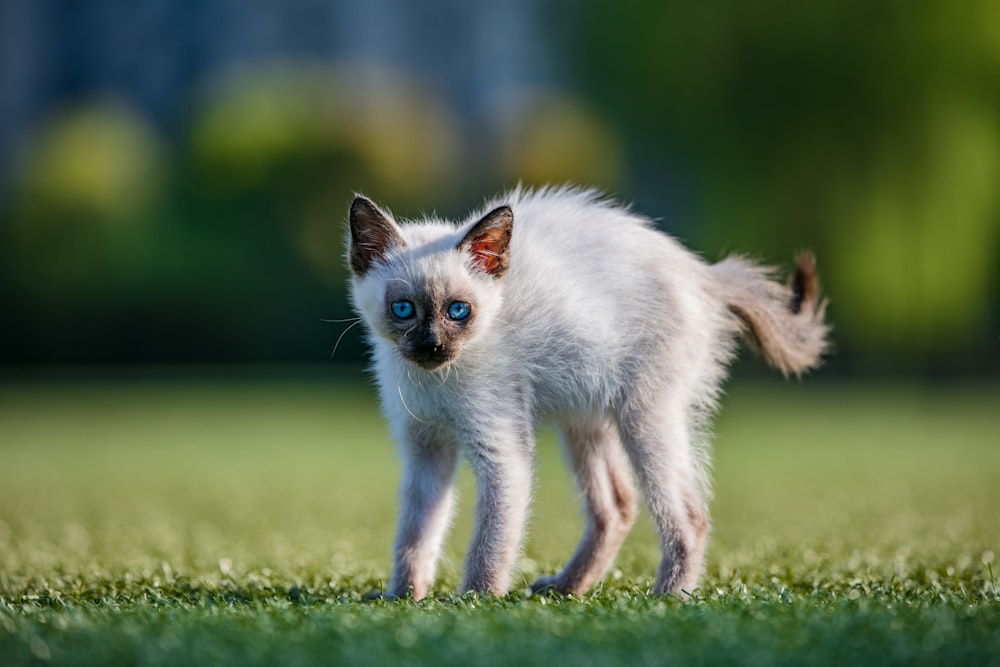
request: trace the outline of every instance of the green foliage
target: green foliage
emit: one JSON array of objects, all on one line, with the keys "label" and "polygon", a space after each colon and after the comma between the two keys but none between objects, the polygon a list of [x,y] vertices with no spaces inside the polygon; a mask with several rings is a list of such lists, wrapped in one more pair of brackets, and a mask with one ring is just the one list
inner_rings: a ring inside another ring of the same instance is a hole
[{"label": "green foliage", "polygon": [[140,212],[149,210],[165,176],[165,155],[159,139],[142,117],[125,105],[103,102],[84,105],[49,120],[37,145],[21,166],[21,213],[38,224],[110,224],[129,220]]},{"label": "green foliage", "polygon": [[0,255],[12,277],[31,276],[29,290],[42,298],[113,290],[140,277],[144,271],[132,256],[137,245],[144,243],[146,231],[143,221],[161,202],[168,175],[165,147],[145,120],[124,105],[106,102],[84,105],[49,120],[35,148],[20,167],[10,226],[0,224]]},{"label": "green foliage", "polygon": [[699,244],[713,256],[723,249],[751,251],[777,260],[788,256],[792,247],[811,247],[818,251],[823,276],[833,297],[831,311],[843,348],[876,358],[946,359],[961,343],[985,354],[995,336],[983,335],[991,312],[995,318],[1000,243],[1000,75],[1000,33],[997,3],[983,0],[958,5],[938,2],[866,2],[752,3],[725,1],[695,4],[670,2],[587,3],[576,55],[585,63],[577,70],[596,103],[631,134],[629,144],[645,165],[677,155],[692,168],[682,181],[690,189]]},{"label": "green foliage", "polygon": [[[0,302],[14,325],[0,334],[0,361],[18,362],[316,361],[332,347],[311,323],[347,315],[342,218],[353,191],[365,191],[405,218],[433,212],[454,217],[505,186],[568,181],[605,188],[652,215],[711,259],[736,250],[783,264],[801,247],[816,250],[837,338],[836,364],[924,371],[997,365],[996,327],[1000,316],[1000,99],[1000,24],[996,2],[813,2],[796,4],[723,0],[695,4],[641,0],[623,5],[596,2],[550,5],[552,48],[572,85],[494,91],[480,117],[460,116],[433,86],[402,71],[304,61],[257,63],[201,83],[168,136],[122,102],[84,100],[40,124],[15,166],[16,177],[0,211]],[[356,361],[364,348],[350,335],[339,356]]]},{"label": "green foliage", "polygon": [[[462,470],[462,507],[432,599],[416,603],[364,599],[385,581],[393,529],[398,464],[367,387],[318,381],[222,382],[160,382],[0,385],[0,663],[111,664],[310,664],[342,661],[351,664],[638,664],[670,662],[701,664],[991,664],[1000,650],[995,554],[1000,546],[995,432],[997,389],[739,385],[731,394],[719,424],[716,452],[715,532],[702,588],[688,601],[650,596],[658,554],[654,532],[643,518],[605,581],[583,599],[530,596],[520,586],[506,598],[455,595],[463,549],[471,527],[471,476]],[[561,566],[582,530],[576,500],[551,434],[542,432],[532,535],[519,566],[521,583]]]},{"label": "green foliage", "polygon": [[605,121],[596,115],[590,105],[569,95],[551,93],[537,93],[523,100],[505,120],[500,139],[498,166],[503,183],[522,183],[536,187],[567,182],[614,192],[625,182],[625,158],[619,139]]}]

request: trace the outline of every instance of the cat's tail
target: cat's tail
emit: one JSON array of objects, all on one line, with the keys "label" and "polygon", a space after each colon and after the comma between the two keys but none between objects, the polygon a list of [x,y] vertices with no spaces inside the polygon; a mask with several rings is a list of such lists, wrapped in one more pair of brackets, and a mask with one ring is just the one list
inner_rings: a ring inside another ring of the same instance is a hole
[{"label": "cat's tail", "polygon": [[750,345],[759,351],[768,363],[786,375],[799,375],[818,366],[829,347],[828,337],[829,327],[824,320],[827,299],[821,299],[815,257],[808,251],[797,256],[794,276],[787,287],[774,279],[776,269],[760,265],[742,256],[729,256],[711,267],[719,291],[718,295],[735,317],[743,335]]}]

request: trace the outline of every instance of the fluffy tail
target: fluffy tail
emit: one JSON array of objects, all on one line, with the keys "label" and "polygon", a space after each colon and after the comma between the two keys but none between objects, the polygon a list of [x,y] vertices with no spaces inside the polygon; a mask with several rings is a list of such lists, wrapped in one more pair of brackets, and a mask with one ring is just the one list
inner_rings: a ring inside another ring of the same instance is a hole
[{"label": "fluffy tail", "polygon": [[793,374],[797,376],[818,366],[829,345],[827,338],[830,329],[824,320],[827,300],[820,299],[815,257],[806,251],[797,257],[795,273],[788,287],[774,280],[775,270],[739,256],[729,256],[711,267],[716,280],[720,298],[737,318],[743,335],[752,347],[756,348],[770,365],[778,369],[786,376]]}]

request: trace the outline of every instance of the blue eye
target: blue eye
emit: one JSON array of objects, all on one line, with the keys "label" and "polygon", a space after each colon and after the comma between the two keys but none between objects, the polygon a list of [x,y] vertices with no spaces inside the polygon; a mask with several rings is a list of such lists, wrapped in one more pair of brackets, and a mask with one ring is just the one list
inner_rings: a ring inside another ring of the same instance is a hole
[{"label": "blue eye", "polygon": [[398,300],[392,302],[390,306],[393,315],[400,319],[408,319],[414,316],[414,305],[411,301],[405,300]]},{"label": "blue eye", "polygon": [[455,301],[450,304],[447,311],[449,317],[454,320],[464,320],[471,314],[471,307],[468,303],[460,301]]}]

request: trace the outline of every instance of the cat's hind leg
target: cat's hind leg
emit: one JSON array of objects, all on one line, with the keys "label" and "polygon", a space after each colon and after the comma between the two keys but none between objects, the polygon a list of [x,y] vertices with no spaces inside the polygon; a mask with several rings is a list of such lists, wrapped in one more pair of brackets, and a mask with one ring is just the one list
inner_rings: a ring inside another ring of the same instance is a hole
[{"label": "cat's hind leg", "polygon": [[654,592],[659,594],[692,592],[696,588],[701,571],[710,528],[703,466],[696,449],[691,426],[693,411],[680,392],[673,394],[665,390],[661,395],[631,397],[624,402],[618,416],[622,439],[637,475],[650,511],[660,535],[663,556],[659,567]]},{"label": "cat's hind leg", "polygon": [[587,527],[575,553],[561,573],[555,576],[539,578],[531,587],[536,591],[548,588],[567,593],[582,594],[604,575],[611,564],[634,521],[637,507],[636,496],[627,458],[621,444],[616,426],[610,419],[602,418],[564,426],[565,447],[576,476],[587,516]]}]

